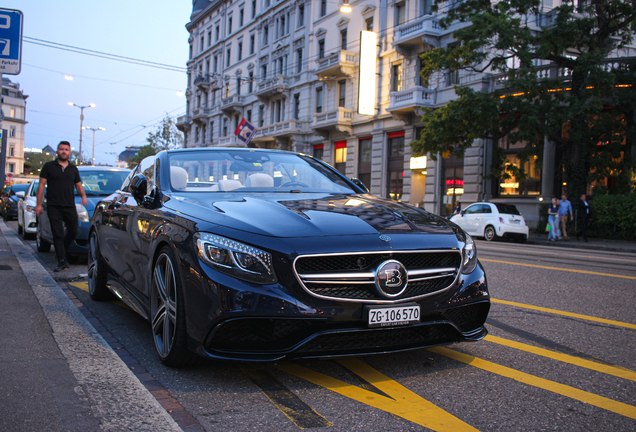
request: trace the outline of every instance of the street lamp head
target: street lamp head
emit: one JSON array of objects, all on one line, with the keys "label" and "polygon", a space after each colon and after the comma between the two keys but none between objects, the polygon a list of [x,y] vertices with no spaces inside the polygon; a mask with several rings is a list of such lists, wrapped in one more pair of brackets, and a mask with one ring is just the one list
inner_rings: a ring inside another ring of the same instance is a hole
[{"label": "street lamp head", "polygon": [[105,128],[101,127],[97,128],[100,130],[105,130]]},{"label": "street lamp head", "polygon": [[74,106],[76,105],[72,102],[68,102],[68,105],[73,106]]},{"label": "street lamp head", "polygon": [[91,127],[89,126],[83,126],[82,129],[91,129]]},{"label": "street lamp head", "polygon": [[97,106],[93,103],[89,104],[89,107],[95,107]]}]

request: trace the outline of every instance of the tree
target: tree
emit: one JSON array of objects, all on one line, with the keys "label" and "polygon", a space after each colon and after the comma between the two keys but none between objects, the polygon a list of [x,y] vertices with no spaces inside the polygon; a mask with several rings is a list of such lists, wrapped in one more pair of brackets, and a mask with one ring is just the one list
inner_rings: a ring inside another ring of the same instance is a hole
[{"label": "tree", "polygon": [[155,132],[150,132],[146,139],[149,144],[141,147],[138,154],[132,158],[128,160],[128,167],[133,168],[139,164],[146,157],[154,155],[160,151],[183,147],[184,138],[183,134],[177,129],[174,120],[166,114],[166,116],[157,128]]},{"label": "tree", "polygon": [[27,174],[34,175],[39,174],[44,164],[55,159],[55,155],[46,153],[25,152],[24,172]]},{"label": "tree", "polygon": [[[633,187],[634,158],[630,151],[635,142],[634,111],[636,104],[636,61],[617,68],[609,67],[608,58],[618,57],[618,51],[632,41],[636,10],[632,3],[619,0],[562,1],[561,5],[546,13],[540,13],[541,0],[513,0],[494,2],[486,0],[469,0],[453,3],[436,0],[435,8],[450,7],[446,17],[440,20],[440,27],[447,28],[452,24],[461,28],[452,34],[457,43],[450,47],[433,49],[422,55],[425,66],[421,73],[426,81],[448,70],[462,70],[498,74],[503,86],[489,93],[467,87],[456,87],[457,99],[436,110],[428,110],[423,117],[425,127],[419,139],[412,144],[415,154],[421,154],[454,151],[461,157],[477,138],[497,140],[508,135],[509,142],[525,142],[525,149],[517,156],[524,160],[534,155],[541,156],[544,148],[544,137],[553,142],[562,153],[569,195],[575,197],[585,192],[588,182],[610,173],[623,178],[624,184]],[[504,165],[502,153],[496,153],[491,170],[491,178],[504,178],[512,174],[523,178],[523,169]]]}]

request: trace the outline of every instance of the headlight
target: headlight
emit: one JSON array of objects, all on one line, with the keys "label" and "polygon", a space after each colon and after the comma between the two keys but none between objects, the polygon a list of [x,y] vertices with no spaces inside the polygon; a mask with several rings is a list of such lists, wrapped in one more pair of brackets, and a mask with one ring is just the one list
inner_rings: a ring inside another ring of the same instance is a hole
[{"label": "headlight", "polygon": [[87,209],[81,204],[76,204],[78,203],[75,204],[76,208],[79,222],[89,222],[89,215]]},{"label": "headlight", "polygon": [[465,244],[463,250],[463,266],[462,273],[467,274],[473,272],[476,267],[477,263],[476,245],[470,235],[465,234]]},{"label": "headlight", "polygon": [[25,210],[26,208],[26,211],[30,213],[34,213],[34,207],[30,205],[26,205]]},{"label": "headlight", "polygon": [[222,272],[246,281],[261,284],[275,283],[277,279],[274,272],[271,254],[261,250],[223,237],[207,233],[198,233],[196,237],[198,255],[205,263]]}]

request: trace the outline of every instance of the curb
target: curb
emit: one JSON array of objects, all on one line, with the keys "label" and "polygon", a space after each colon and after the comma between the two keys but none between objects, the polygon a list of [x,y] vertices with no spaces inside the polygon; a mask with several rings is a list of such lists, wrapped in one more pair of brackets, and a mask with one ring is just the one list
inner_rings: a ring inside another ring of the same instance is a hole
[{"label": "curb", "polygon": [[101,430],[166,431],[183,432],[176,422],[132,372],[79,310],[30,250],[4,222],[0,220],[0,230],[21,268],[51,327],[53,336],[71,371],[89,399],[92,415],[99,420]]}]

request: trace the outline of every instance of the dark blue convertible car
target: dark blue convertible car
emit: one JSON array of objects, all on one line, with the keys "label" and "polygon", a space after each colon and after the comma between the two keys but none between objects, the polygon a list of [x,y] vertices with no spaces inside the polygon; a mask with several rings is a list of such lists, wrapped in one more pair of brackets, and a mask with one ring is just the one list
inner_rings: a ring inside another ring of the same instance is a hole
[{"label": "dark blue convertible car", "polygon": [[348,179],[326,164],[307,155],[272,150],[205,148],[165,151],[145,159],[127,178],[121,190],[98,203],[92,219],[89,244],[89,292],[94,301],[118,297],[151,322],[156,351],[165,365],[186,366],[200,357],[247,360],[275,360],[287,357],[320,357],[393,352],[454,342],[479,340],[487,334],[484,325],[490,306],[486,277],[477,259],[474,241],[455,224],[407,204],[370,196],[360,181]]}]

